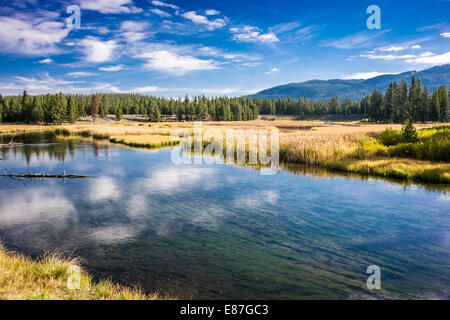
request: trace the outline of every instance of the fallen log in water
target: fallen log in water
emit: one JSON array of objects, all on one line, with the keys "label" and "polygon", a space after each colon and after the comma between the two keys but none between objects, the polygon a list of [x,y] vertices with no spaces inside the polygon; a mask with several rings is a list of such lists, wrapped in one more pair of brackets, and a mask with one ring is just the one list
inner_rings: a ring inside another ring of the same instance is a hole
[{"label": "fallen log in water", "polygon": [[19,146],[23,146],[23,143],[9,143],[7,144],[0,144],[0,147],[12,147]]},{"label": "fallen log in water", "polygon": [[0,144],[0,147],[8,147],[23,146],[23,143],[14,143],[12,138],[11,141],[7,144]]},{"label": "fallen log in water", "polygon": [[95,178],[91,176],[89,176],[71,174],[68,175],[64,173],[60,175],[54,174],[36,173],[16,174],[2,173],[4,174],[0,174],[0,177],[19,178],[54,178],[69,179],[90,178]]}]

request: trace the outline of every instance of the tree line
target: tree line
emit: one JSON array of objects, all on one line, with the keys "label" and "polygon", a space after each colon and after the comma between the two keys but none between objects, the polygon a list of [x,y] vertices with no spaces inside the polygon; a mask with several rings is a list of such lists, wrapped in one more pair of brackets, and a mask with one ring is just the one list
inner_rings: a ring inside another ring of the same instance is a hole
[{"label": "tree line", "polygon": [[125,94],[99,93],[91,95],[81,94],[53,94],[30,96],[25,90],[22,95],[0,97],[0,122],[16,122],[58,124],[65,122],[74,123],[82,117],[92,116],[95,122],[97,117],[104,118],[109,114],[113,114],[118,121],[122,119],[123,115],[139,115],[146,116],[150,121],[157,122],[161,121],[163,115],[170,115],[180,121],[207,120],[222,121],[244,121],[257,119],[259,115],[289,115],[301,118],[310,115],[346,115],[357,114],[364,115],[370,122],[403,123],[408,120],[415,122],[440,121],[445,122],[450,120],[449,101],[450,91],[444,86],[438,87],[431,95],[426,85],[422,88],[421,81],[413,77],[409,87],[403,79],[400,84],[391,83],[385,94],[376,89],[359,101],[355,101],[350,98],[341,100],[337,97],[325,100],[318,100],[303,98],[258,99],[245,96],[236,98],[222,97],[209,98],[202,96],[179,98],[165,98],[136,94]]}]

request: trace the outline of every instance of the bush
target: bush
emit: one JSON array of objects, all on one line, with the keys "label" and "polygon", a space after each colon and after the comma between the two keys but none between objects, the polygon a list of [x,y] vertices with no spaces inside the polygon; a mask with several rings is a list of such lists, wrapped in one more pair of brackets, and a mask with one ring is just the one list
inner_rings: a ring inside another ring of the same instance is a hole
[{"label": "bush", "polygon": [[416,144],[416,157],[421,160],[442,161],[450,161],[450,140],[446,140],[437,138],[426,139],[423,143]]},{"label": "bush", "polygon": [[379,136],[378,141],[382,144],[386,146],[394,146],[400,143],[404,142],[404,138],[401,132],[391,129],[386,129],[386,130],[382,132]]},{"label": "bush", "polygon": [[401,143],[397,145],[389,147],[388,149],[388,153],[390,157],[401,157],[412,158],[416,158],[416,145],[412,143]]}]

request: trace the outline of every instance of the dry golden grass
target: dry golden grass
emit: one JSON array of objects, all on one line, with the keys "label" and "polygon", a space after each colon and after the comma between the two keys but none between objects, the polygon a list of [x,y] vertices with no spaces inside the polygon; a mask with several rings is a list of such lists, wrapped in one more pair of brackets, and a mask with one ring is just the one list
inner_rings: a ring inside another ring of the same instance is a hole
[{"label": "dry golden grass", "polygon": [[162,299],[158,294],[146,295],[139,290],[125,287],[115,284],[108,280],[95,283],[90,275],[82,270],[81,275],[81,289],[77,290],[69,290],[67,287],[67,281],[69,277],[68,268],[72,265],[78,265],[79,261],[71,259],[65,259],[60,255],[47,255],[37,261],[31,259],[20,254],[8,252],[0,245],[0,299],[15,300],[37,299],[38,300],[151,300]]},{"label": "dry golden grass", "polygon": [[357,142],[362,134],[350,133],[328,134],[323,134],[295,132],[296,133],[285,133],[280,136],[280,148],[283,159],[287,161],[300,162],[308,164],[319,164],[327,160],[337,160],[346,155],[356,151],[358,147]]},{"label": "dry golden grass", "polygon": [[37,125],[33,125],[17,124],[19,125],[13,124],[0,124],[0,134],[9,134],[20,133],[37,132],[47,130],[49,129],[49,126]]}]

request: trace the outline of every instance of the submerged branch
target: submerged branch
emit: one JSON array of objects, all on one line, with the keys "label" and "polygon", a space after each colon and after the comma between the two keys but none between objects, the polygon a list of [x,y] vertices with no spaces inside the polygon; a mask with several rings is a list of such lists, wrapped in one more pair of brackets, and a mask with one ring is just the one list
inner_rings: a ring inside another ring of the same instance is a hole
[{"label": "submerged branch", "polygon": [[14,143],[12,138],[11,141],[7,144],[0,144],[0,147],[8,147],[23,146],[23,143]]},{"label": "submerged branch", "polygon": [[5,172],[6,173],[0,174],[0,177],[19,178],[55,178],[68,179],[89,178],[95,178],[92,176],[88,176],[72,174],[68,174],[68,175],[64,172],[65,173],[59,175],[57,174],[34,173],[13,174],[10,174]]}]

